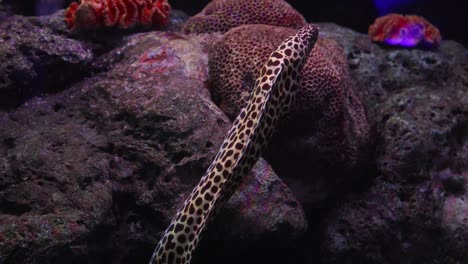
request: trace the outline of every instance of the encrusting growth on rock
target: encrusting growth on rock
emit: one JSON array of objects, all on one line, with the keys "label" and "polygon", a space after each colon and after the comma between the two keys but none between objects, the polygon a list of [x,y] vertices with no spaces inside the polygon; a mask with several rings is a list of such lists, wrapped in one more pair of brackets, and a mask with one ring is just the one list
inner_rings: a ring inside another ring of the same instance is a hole
[{"label": "encrusting growth on rock", "polygon": [[185,23],[184,28],[185,33],[201,33],[218,32],[223,33],[234,27],[247,24],[262,24],[280,26],[291,28],[298,29],[306,25],[307,23],[301,14],[285,1],[281,0],[214,0],[207,5],[201,12],[192,17]]},{"label": "encrusting growth on rock", "polygon": [[[358,95],[351,83],[348,71],[348,64],[342,48],[336,41],[326,38],[320,38],[309,56],[300,76],[296,102],[291,107],[291,114],[285,129],[281,131],[288,140],[298,140],[313,135],[315,144],[311,149],[320,154],[321,158],[332,159],[342,159],[352,166],[360,154],[359,148],[367,141],[369,128],[364,108]],[[247,102],[253,86],[254,79],[260,72],[262,64],[268,59],[268,55],[285,38],[293,33],[294,29],[265,25],[244,25],[227,31],[221,40],[214,44],[209,56],[209,87],[213,100],[228,117],[233,119]]]},{"label": "encrusting growth on rock", "polygon": [[176,214],[157,246],[150,261],[151,264],[174,263],[189,263],[193,253],[200,239],[200,235],[208,222],[232,195],[245,175],[248,174],[257,161],[264,146],[268,143],[280,120],[290,110],[295,98],[298,83],[302,69],[317,39],[319,29],[313,25],[308,25],[303,28],[280,44],[263,66],[256,80],[254,89],[247,104],[241,111],[235,120],[214,160],[198,184]]}]

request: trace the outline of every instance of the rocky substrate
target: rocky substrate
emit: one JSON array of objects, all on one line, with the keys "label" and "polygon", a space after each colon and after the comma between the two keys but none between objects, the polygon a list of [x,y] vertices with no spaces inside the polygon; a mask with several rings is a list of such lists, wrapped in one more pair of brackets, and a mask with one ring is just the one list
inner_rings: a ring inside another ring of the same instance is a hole
[{"label": "rocky substrate", "polygon": [[[221,39],[221,34],[186,35],[172,32],[127,33],[103,40],[70,34],[60,22],[61,12],[52,16],[39,18],[14,17],[0,23],[0,57],[6,60],[0,67],[0,263],[146,263],[156,243],[175,212],[209,165],[230,125],[230,121],[211,100],[207,87],[208,71],[208,54],[211,44]],[[367,36],[333,24],[320,24],[321,35],[336,40],[345,50],[353,84],[362,98],[371,129],[371,156],[353,169],[344,171],[329,165],[319,167],[309,166],[296,157],[284,156],[289,165],[261,160],[210,227],[192,263],[467,263],[468,257],[468,51],[456,42],[444,40],[437,51],[396,49],[372,44]],[[184,17],[173,17],[174,31]]]}]

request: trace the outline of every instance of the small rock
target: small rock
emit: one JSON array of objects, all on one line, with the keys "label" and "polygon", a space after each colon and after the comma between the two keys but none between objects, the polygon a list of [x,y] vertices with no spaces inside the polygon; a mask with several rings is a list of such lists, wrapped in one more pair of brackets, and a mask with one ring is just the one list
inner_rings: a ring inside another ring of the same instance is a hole
[{"label": "small rock", "polygon": [[70,39],[65,36],[54,33],[52,29],[36,23],[34,18],[30,18],[19,16],[12,16],[6,21],[0,24],[0,60],[4,62],[0,66],[0,109],[13,109],[31,97],[46,93],[57,92],[63,90],[67,84],[77,80],[88,72],[87,68],[94,56],[91,48],[77,40]]}]

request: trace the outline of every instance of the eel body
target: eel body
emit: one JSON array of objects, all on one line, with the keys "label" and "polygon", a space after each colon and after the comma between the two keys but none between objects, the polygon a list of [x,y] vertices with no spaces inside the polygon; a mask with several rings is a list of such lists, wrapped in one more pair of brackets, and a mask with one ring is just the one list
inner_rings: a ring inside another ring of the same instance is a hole
[{"label": "eel body", "polygon": [[267,61],[263,66],[257,79],[249,100],[235,120],[212,163],[197,185],[176,214],[156,247],[149,264],[188,264],[199,241],[201,233],[209,221],[231,196],[235,191],[244,176],[250,172],[260,156],[263,148],[269,141],[279,121],[289,110],[294,100],[301,71],[318,37],[318,28],[313,25],[307,25],[301,29],[294,35],[288,38],[272,53]]}]

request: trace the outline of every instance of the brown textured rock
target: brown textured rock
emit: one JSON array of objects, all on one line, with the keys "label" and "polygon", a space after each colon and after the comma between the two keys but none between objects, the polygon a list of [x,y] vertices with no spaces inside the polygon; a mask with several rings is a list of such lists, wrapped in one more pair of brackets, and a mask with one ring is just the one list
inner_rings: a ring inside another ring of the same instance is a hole
[{"label": "brown textured rock", "polygon": [[[290,120],[285,125],[270,148],[284,150],[279,152],[271,151],[269,153],[282,153],[286,150],[316,162],[319,157],[335,164],[339,163],[348,167],[352,167],[360,157],[362,150],[368,139],[368,126],[363,106],[349,80],[346,60],[342,48],[332,39],[320,38],[310,55],[307,63],[304,67],[297,95],[296,102],[291,110]],[[210,54],[209,64],[210,70],[210,90],[214,101],[230,118],[234,118],[247,101],[260,67],[278,44],[285,38],[293,34],[293,29],[263,25],[245,25],[233,29],[226,33],[221,41],[215,44]]]},{"label": "brown textured rock", "polygon": [[0,24],[0,67],[0,109],[8,109],[15,108],[29,98],[45,93],[56,92],[62,90],[66,84],[86,75],[89,66],[94,56],[91,46],[58,33],[42,24],[37,19],[19,16],[13,16]]},{"label": "brown textured rock", "polygon": [[[64,22],[64,10],[49,16],[34,17],[12,16],[0,25],[0,61],[4,62],[0,64],[0,111],[13,109],[35,96],[58,92],[68,87],[70,83],[78,81],[85,77],[106,69],[109,65],[105,67],[93,67],[92,63],[97,57],[121,44],[121,39],[131,31],[105,30],[93,32],[78,32],[71,38],[71,33]],[[187,18],[186,14],[176,10],[172,14],[165,30],[178,31],[183,23]],[[2,15],[0,9],[0,20]]]},{"label": "brown textured rock", "polygon": [[[186,195],[190,192],[212,160],[230,125],[229,119],[209,100],[209,93],[203,84],[207,77],[207,56],[205,43],[213,42],[217,36],[191,37],[161,32],[152,32],[128,37],[121,46],[94,62],[96,68],[108,63],[107,72],[87,79],[58,94],[31,100],[15,111],[0,115],[0,263],[62,263],[67,261],[93,263],[147,263],[160,235]],[[290,240],[304,232],[306,224],[302,209],[291,193],[265,162],[260,162],[230,203],[232,210],[223,211],[237,229],[224,231],[226,239],[233,241],[232,246],[239,249],[240,243],[235,239],[250,232],[252,216],[261,216],[261,221],[256,221],[255,235],[242,241],[267,240],[275,244],[269,237],[277,233],[277,240]],[[203,242],[217,244],[208,237]],[[224,228],[221,221],[217,228]]]},{"label": "brown textured rock", "polygon": [[468,223],[466,215],[468,208],[466,201],[468,197],[467,189],[468,162],[468,51],[461,45],[451,41],[442,41],[438,51],[388,49],[371,43],[367,36],[333,24],[320,24],[322,35],[335,39],[342,45],[347,55],[352,81],[362,94],[367,106],[369,120],[374,130],[376,152],[371,159],[375,164],[375,171],[371,174],[373,179],[369,187],[362,183],[357,183],[366,190],[344,196],[338,207],[328,216],[322,248],[323,263],[357,262],[362,263],[462,263],[468,262]]},{"label": "brown textured rock", "polygon": [[[219,263],[220,259],[225,263],[260,263],[264,261],[276,263],[284,263],[291,260],[300,259],[296,256],[291,257],[289,253],[297,253],[301,247],[301,239],[305,235],[308,224],[302,207],[291,191],[276,174],[268,163],[262,157],[254,167],[251,173],[241,184],[237,192],[232,196],[220,215],[213,221],[213,226],[208,229],[206,235],[211,241],[203,243],[193,263]],[[248,262],[244,257],[248,255]]]},{"label": "brown textured rock", "polygon": [[0,22],[4,21],[6,19],[12,15],[13,15],[13,11],[12,11],[10,6],[6,4],[0,3]]},{"label": "brown textured rock", "polygon": [[281,0],[214,0],[207,5],[201,12],[188,20],[183,28],[186,33],[200,33],[219,32],[223,33],[234,27],[246,24],[263,24],[295,28],[299,28],[305,25],[306,22],[302,15],[298,12],[285,1]]}]

